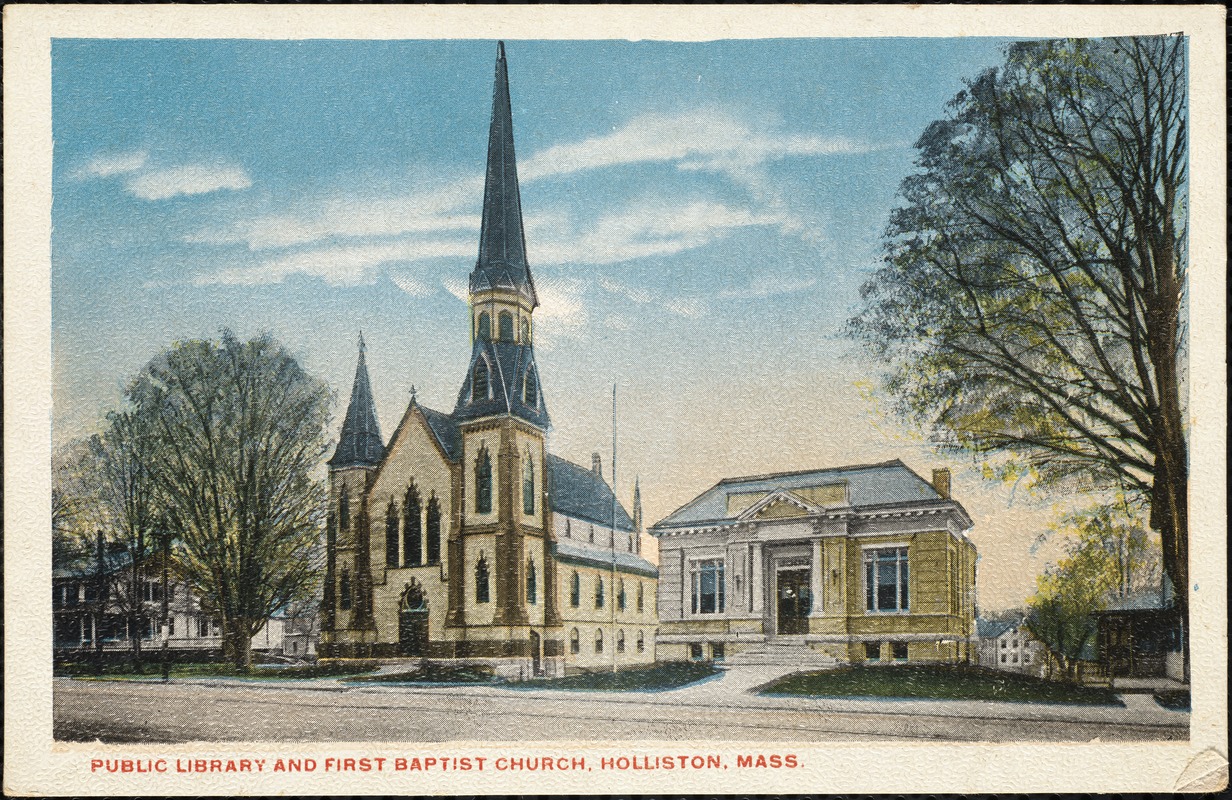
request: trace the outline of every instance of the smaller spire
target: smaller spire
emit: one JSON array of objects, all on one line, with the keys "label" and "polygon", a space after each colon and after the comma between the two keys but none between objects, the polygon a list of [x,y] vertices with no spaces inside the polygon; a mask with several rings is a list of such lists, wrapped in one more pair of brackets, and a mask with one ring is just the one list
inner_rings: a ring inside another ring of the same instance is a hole
[{"label": "smaller spire", "polygon": [[352,392],[337,447],[328,464],[334,469],[357,466],[371,467],[379,464],[384,455],[384,446],[379,427],[366,364],[364,339],[361,332],[359,336],[357,364]]}]

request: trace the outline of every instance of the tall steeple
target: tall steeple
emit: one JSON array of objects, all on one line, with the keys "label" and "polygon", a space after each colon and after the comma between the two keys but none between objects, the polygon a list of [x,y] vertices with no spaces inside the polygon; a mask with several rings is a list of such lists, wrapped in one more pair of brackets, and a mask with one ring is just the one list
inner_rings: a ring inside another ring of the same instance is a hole
[{"label": "tall steeple", "polygon": [[529,299],[532,310],[538,303],[527,260],[514,146],[510,94],[503,42],[498,41],[479,252],[475,268],[470,277],[470,290],[472,294],[492,289],[514,290]]},{"label": "tall steeple", "polygon": [[333,470],[351,467],[373,467],[379,464],[384,454],[384,445],[379,428],[365,358],[365,344],[361,333],[359,339],[359,352],[352,392],[337,447],[334,454],[328,463]]}]

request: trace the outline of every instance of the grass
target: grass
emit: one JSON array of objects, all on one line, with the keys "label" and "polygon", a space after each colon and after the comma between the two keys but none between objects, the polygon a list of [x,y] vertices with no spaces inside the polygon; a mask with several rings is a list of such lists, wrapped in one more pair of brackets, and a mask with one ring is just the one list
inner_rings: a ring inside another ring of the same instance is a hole
[{"label": "grass", "polygon": [[510,685],[510,688],[571,690],[578,691],[659,691],[681,687],[711,677],[720,671],[708,663],[680,662],[668,662],[647,667],[622,670],[614,673],[608,671],[573,674],[558,678],[528,680]]},{"label": "grass", "polygon": [[422,666],[414,670],[407,672],[360,676],[349,679],[350,683],[418,683],[463,684],[495,683],[500,682],[491,668],[483,665],[471,665],[455,666],[430,662],[425,662]]},{"label": "grass", "polygon": [[1083,686],[976,667],[960,667],[925,665],[902,665],[898,666],[856,666],[830,671],[797,673],[786,676],[762,688],[760,694],[823,697],[859,697],[915,699],[987,700],[991,701],[1091,705],[1122,705],[1110,689]]},{"label": "grass", "polygon": [[[285,680],[308,679],[358,675],[375,669],[375,665],[369,662],[333,662],[324,664],[309,664],[283,667],[254,664],[251,670],[243,671],[229,663],[188,663],[171,665],[169,672],[171,678],[204,678],[219,677],[264,680]],[[124,680],[156,679],[161,677],[161,666],[155,663],[145,665],[141,673],[133,671],[130,665],[109,665],[104,668],[101,679]],[[67,664],[57,668],[57,673],[82,678],[95,678],[92,664]]]}]

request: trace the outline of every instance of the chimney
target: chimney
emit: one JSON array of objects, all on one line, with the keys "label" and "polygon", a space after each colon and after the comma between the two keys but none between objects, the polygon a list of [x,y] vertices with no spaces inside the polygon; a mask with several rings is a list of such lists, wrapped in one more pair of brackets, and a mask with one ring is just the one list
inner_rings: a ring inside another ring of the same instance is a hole
[{"label": "chimney", "polygon": [[951,474],[948,468],[933,469],[932,478],[932,482],[933,486],[939,495],[944,499],[951,499]]},{"label": "chimney", "polygon": [[601,455],[596,451],[592,453],[592,471],[595,475],[602,476]]}]

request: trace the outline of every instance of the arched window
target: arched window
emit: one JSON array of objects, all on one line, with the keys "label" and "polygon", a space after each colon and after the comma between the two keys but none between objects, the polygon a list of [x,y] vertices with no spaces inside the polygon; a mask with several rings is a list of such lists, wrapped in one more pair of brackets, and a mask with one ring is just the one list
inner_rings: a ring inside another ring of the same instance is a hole
[{"label": "arched window", "polygon": [[580,651],[580,636],[578,628],[572,628],[570,634],[570,652],[577,655]]},{"label": "arched window", "polygon": [[475,464],[475,512],[481,514],[491,513],[492,508],[492,469],[490,457],[485,447],[481,445]]},{"label": "arched window", "polygon": [[628,552],[632,553],[634,550],[634,540],[632,534],[629,534],[627,542],[627,546]]},{"label": "arched window", "polygon": [[477,335],[480,340],[488,342],[491,338],[491,318],[488,312],[482,312],[479,317]]},{"label": "arched window", "polygon": [[394,568],[398,567],[399,523],[397,506],[392,496],[387,507],[385,538],[385,563],[388,568]]},{"label": "arched window", "polygon": [[616,649],[619,654],[625,652],[625,633],[623,629],[618,629],[616,636]]},{"label": "arched window", "polygon": [[349,530],[350,524],[349,499],[349,493],[344,485],[338,499],[338,509],[339,529],[344,531]]},{"label": "arched window", "polygon": [[567,517],[565,521],[565,525],[564,536],[567,538],[571,538],[571,525],[570,521]]},{"label": "arched window", "polygon": [[352,597],[351,580],[348,568],[344,567],[339,582],[339,606],[341,610],[346,611],[351,609],[352,601]]},{"label": "arched window", "polygon": [[594,526],[593,524],[589,526],[589,543],[594,543],[595,540],[594,535]]},{"label": "arched window", "polygon": [[571,584],[570,601],[572,607],[579,607],[580,603],[580,578],[577,572],[573,571],[571,579]]},{"label": "arched window", "polygon": [[603,608],[605,604],[605,589],[602,577],[598,577],[596,581],[595,595],[594,600],[595,604],[595,608]]},{"label": "arched window", "polygon": [[640,653],[644,652],[645,643],[644,639],[644,635],[643,631],[639,629],[636,636],[636,651]]},{"label": "arched window", "polygon": [[486,361],[481,358],[475,364],[472,377],[472,389],[471,398],[472,402],[488,400],[490,391],[489,369]]},{"label": "arched window", "polygon": [[524,344],[530,344],[530,323],[529,318],[523,317],[521,320],[521,342]]},{"label": "arched window", "polygon": [[407,489],[404,502],[403,549],[403,567],[418,566],[423,563],[422,540],[421,500],[419,493],[412,482]]},{"label": "arched window", "polygon": [[538,391],[534,367],[527,368],[524,378],[523,395],[524,404],[531,409],[537,409],[538,405]]},{"label": "arched window", "polygon": [[640,612],[644,611],[644,585],[639,581],[637,589],[637,611]]},{"label": "arched window", "polygon": [[430,496],[427,507],[426,528],[426,550],[427,564],[440,564],[441,544],[441,514],[439,502],[434,493]]},{"label": "arched window", "polygon": [[595,653],[602,653],[604,649],[604,640],[602,628],[596,629],[595,642]]},{"label": "arched window", "polygon": [[522,486],[523,513],[529,515],[535,513],[535,489],[534,466],[533,458],[528,450],[524,464]]},{"label": "arched window", "polygon": [[514,326],[512,314],[508,311],[502,311],[499,315],[499,340],[503,342],[512,342],[514,339]]},{"label": "arched window", "polygon": [[526,595],[528,603],[534,605],[537,601],[537,578],[535,564],[533,558],[528,560],[526,578]]},{"label": "arched window", "polygon": [[489,569],[484,554],[481,552],[480,556],[475,568],[476,586],[476,593],[475,598],[477,603],[488,603],[490,598],[489,589]]},{"label": "arched window", "polygon": [[617,604],[618,610],[623,611],[626,609],[626,596],[624,583],[623,579],[619,579],[618,583],[617,600]]}]

